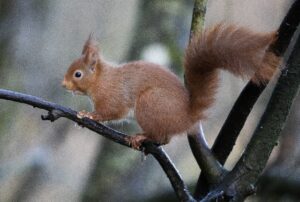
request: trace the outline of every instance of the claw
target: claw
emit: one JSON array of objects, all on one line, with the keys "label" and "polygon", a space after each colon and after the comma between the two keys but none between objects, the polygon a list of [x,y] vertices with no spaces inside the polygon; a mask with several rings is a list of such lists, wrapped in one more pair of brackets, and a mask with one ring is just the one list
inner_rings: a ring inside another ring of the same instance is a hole
[{"label": "claw", "polygon": [[81,119],[86,117],[87,118],[93,119],[93,117],[91,113],[84,110],[82,111],[81,111],[77,113],[77,117]]},{"label": "claw", "polygon": [[131,147],[137,150],[140,150],[140,148],[142,144],[142,143],[148,138],[143,135],[139,134],[132,136],[126,138],[126,140]]}]

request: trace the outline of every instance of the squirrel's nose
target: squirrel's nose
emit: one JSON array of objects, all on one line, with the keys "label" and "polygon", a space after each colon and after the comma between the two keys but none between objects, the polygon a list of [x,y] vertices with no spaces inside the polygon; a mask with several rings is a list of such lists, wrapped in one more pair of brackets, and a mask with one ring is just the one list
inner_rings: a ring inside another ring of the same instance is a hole
[{"label": "squirrel's nose", "polygon": [[67,83],[65,79],[64,79],[61,84],[62,86],[62,87],[66,88],[67,87]]}]

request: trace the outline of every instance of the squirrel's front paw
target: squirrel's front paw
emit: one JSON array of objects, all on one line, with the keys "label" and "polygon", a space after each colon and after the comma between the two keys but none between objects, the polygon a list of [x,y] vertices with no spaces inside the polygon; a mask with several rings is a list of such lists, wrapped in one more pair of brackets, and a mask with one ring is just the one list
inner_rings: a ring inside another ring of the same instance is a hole
[{"label": "squirrel's front paw", "polygon": [[91,118],[91,113],[84,110],[83,111],[79,111],[77,114],[77,117],[81,119],[87,117],[87,118]]}]

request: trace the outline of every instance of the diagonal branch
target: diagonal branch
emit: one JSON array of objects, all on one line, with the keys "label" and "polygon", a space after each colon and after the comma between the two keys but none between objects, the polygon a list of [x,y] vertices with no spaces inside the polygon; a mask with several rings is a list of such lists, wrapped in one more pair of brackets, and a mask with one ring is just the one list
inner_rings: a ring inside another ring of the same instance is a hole
[{"label": "diagonal branch", "polygon": [[[73,121],[79,124],[80,126],[85,127],[111,140],[124,146],[131,147],[126,140],[127,135],[119,132],[103,125],[90,119],[86,118],[81,119],[77,117],[77,112],[69,108],[64,107],[55,103],[49,102],[37,97],[8,90],[0,89],[0,99],[10,100],[16,102],[27,104],[37,108],[43,109],[48,111],[48,115],[42,115],[42,120],[49,120],[52,122],[56,120],[61,117],[63,117]],[[176,194],[180,201],[194,201],[194,200],[188,191],[186,186],[179,173],[168,156],[162,148],[150,142],[146,142],[141,150],[154,156],[161,166],[165,172],[171,183]]]},{"label": "diagonal branch", "polygon": [[[261,94],[265,88],[267,84],[259,86],[250,81],[243,90],[235,103],[220,132],[212,148],[213,151],[216,157],[219,159],[220,163],[224,164],[233,147],[238,136],[247,118],[258,98]],[[300,1],[297,0],[292,6],[289,11],[282,23],[278,31],[278,38],[271,48],[278,56],[283,56],[288,47],[297,28],[300,21]]]},{"label": "diagonal branch", "polygon": [[[247,118],[258,98],[261,94],[265,88],[267,84],[259,86],[257,86],[250,81],[243,90],[235,103],[218,135],[212,148],[213,153],[222,165],[224,164],[232,150],[238,136]],[[275,52],[277,55],[282,56],[286,51],[299,24],[300,20],[300,0],[296,0],[291,7],[283,21],[280,26],[278,33],[278,37],[277,41],[273,44],[270,50]],[[206,178],[202,173],[198,181],[195,196],[197,199],[204,195],[208,192]]]},{"label": "diagonal branch", "polygon": [[253,192],[254,186],[257,181],[259,176],[265,167],[274,146],[278,144],[278,139],[284,127],[292,105],[296,97],[299,92],[300,86],[300,27],[297,34],[297,42],[287,62],[287,66],[283,71],[276,85],[266,109],[244,153],[232,171],[224,178],[224,182],[220,185],[221,189],[227,190],[227,194],[232,195],[233,200],[240,201]]},{"label": "diagonal branch", "polygon": [[207,183],[211,185],[216,185],[221,182],[222,178],[226,172],[225,169],[223,169],[222,165],[218,162],[208,146],[208,145],[205,139],[203,131],[201,125],[200,126],[201,128],[199,133],[195,135],[188,134],[188,138],[189,144],[193,154],[202,172],[205,173]]}]

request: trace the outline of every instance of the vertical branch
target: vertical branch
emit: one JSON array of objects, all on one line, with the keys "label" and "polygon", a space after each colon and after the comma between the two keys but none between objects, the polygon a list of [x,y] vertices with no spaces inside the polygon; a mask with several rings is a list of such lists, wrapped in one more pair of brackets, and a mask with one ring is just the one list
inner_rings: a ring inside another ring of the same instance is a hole
[{"label": "vertical branch", "polygon": [[[215,158],[208,146],[206,141],[204,135],[201,124],[200,123],[200,128],[198,134],[188,134],[188,139],[190,147],[197,162],[202,171],[207,177],[208,182],[211,184],[218,184],[223,174],[223,168]],[[206,5],[207,1],[205,0],[195,0],[192,19],[190,35],[190,40],[196,32],[199,32],[204,26],[204,21],[206,9]]]},{"label": "vertical branch", "polygon": [[191,39],[194,33],[201,30],[204,26],[204,22],[206,10],[206,6],[207,0],[195,0],[194,5],[192,18],[190,34],[190,39]]}]

